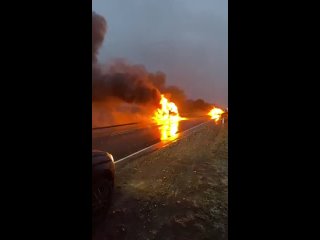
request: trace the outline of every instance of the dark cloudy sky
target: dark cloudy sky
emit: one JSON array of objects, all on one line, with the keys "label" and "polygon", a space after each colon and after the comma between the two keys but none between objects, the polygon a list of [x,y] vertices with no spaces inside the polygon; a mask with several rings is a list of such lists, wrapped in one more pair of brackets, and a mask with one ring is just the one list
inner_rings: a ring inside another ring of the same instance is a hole
[{"label": "dark cloudy sky", "polygon": [[184,89],[189,98],[202,98],[207,101],[227,107],[228,99],[228,31],[227,0],[93,0],[92,7],[94,11],[105,17],[108,23],[108,31],[99,55],[100,61],[107,62],[115,58],[123,58],[134,64],[144,64],[149,71],[163,71],[167,76],[167,85],[176,85]]}]

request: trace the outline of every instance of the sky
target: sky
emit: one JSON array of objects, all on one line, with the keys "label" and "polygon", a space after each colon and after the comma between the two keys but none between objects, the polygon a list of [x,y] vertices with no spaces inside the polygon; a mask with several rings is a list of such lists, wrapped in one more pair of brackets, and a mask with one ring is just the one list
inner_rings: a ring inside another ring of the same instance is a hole
[{"label": "sky", "polygon": [[106,63],[117,58],[127,59],[129,63],[143,65],[150,71],[163,71],[167,77],[167,85],[176,85],[184,90],[188,98],[194,99],[201,98],[212,103],[227,107],[228,101],[228,9],[227,0],[114,0],[92,0],[92,10],[106,18],[108,25],[108,30],[99,54],[99,60]]}]

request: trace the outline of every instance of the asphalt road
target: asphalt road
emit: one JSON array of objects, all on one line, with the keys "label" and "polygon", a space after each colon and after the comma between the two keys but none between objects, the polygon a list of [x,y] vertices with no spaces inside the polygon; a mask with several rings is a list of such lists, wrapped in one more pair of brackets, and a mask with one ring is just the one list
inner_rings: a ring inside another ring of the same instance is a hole
[{"label": "asphalt road", "polygon": [[[114,157],[115,161],[154,144],[161,142],[160,137],[160,133],[159,126],[152,124],[142,123],[140,124],[136,124],[121,126],[107,128],[95,129],[92,130],[92,149],[95,149],[110,152]],[[178,134],[204,122],[208,120],[208,117],[201,117],[199,118],[189,118],[189,119],[180,121],[178,129]]]}]

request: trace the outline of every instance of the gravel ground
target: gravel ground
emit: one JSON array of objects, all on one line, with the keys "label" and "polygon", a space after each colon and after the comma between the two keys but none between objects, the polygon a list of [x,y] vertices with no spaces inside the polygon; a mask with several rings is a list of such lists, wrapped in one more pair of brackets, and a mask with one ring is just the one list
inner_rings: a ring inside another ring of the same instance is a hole
[{"label": "gravel ground", "polygon": [[124,166],[118,165],[116,171],[116,184],[113,202],[105,221],[94,228],[93,240],[108,239],[114,240],[131,239],[139,239],[143,240],[152,239],[178,240],[193,239],[228,239],[228,128],[227,124],[217,125],[211,121],[184,138],[164,148],[150,154],[128,162]]}]

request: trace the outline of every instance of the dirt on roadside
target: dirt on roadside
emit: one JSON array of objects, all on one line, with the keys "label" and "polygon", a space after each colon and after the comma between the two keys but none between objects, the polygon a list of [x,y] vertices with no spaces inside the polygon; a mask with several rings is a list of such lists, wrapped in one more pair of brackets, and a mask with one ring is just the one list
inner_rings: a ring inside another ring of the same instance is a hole
[{"label": "dirt on roadside", "polygon": [[105,221],[94,229],[93,240],[108,239],[112,240],[133,239],[177,240],[194,239],[228,239],[228,124],[216,124],[211,121],[184,138],[164,148],[150,154],[128,162],[126,164],[117,166],[115,191],[113,202]]}]

